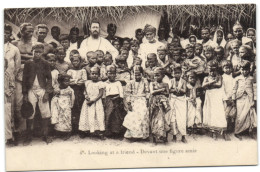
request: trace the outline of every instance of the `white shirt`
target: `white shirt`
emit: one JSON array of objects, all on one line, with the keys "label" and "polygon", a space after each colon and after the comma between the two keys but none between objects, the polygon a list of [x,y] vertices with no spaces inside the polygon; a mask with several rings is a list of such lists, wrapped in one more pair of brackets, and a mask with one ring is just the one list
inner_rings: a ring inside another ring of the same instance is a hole
[{"label": "white shirt", "polygon": [[99,36],[97,39],[95,39],[91,36],[83,40],[80,46],[79,51],[80,54],[83,59],[84,59],[84,57],[87,62],[87,58],[86,56],[87,52],[91,51],[102,50],[106,55],[106,52],[109,52],[112,56],[114,61],[117,55],[118,57],[118,50],[106,39]]},{"label": "white shirt", "polygon": [[151,53],[155,53],[157,56],[157,51],[158,47],[163,46],[164,46],[164,44],[156,40],[155,43],[148,43],[150,42],[142,43],[140,46],[140,47],[139,51],[141,56],[140,57],[142,60],[142,67],[145,68],[145,64],[147,60],[147,55]]},{"label": "white shirt", "polygon": [[106,83],[105,81],[105,86],[106,96],[113,95],[118,95],[118,93],[120,97],[123,98],[124,94],[123,96],[123,88],[120,82],[120,81],[113,82],[107,81]]},{"label": "white shirt", "polygon": [[222,83],[223,81],[222,85],[224,93],[224,95],[223,100],[227,100],[232,97],[232,93],[234,85],[234,77],[233,79],[232,74],[228,75],[227,74],[223,74],[222,76],[223,80]]}]

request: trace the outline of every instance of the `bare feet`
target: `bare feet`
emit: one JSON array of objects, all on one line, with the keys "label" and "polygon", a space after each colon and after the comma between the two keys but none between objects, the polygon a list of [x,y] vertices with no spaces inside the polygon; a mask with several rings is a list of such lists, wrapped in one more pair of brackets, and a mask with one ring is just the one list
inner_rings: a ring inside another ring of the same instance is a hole
[{"label": "bare feet", "polygon": [[187,143],[187,141],[185,137],[186,136],[182,136],[181,142],[182,140],[183,143]]}]

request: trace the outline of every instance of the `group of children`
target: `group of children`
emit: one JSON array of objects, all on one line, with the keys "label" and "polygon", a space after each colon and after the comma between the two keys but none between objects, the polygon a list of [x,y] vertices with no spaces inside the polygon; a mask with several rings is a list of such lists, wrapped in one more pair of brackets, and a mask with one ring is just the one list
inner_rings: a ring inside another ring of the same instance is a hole
[{"label": "group of children", "polygon": [[[252,48],[246,45],[242,45],[241,41],[232,40],[230,54],[226,59],[224,46],[214,46],[197,43],[190,38],[190,42],[186,44],[184,48],[174,39],[179,37],[173,37],[172,43],[157,48],[157,53],[148,53],[146,59],[140,58],[138,51],[141,43],[137,40],[127,40],[129,44],[125,44],[120,49],[120,42],[116,40],[113,44],[117,43],[119,54],[115,59],[111,54],[99,50],[87,52],[86,59],[81,57],[77,49],[70,51],[69,57],[70,63],[64,60],[66,53],[64,47],[60,46],[54,51],[40,58],[49,63],[51,71],[52,83],[52,91],[49,95],[52,129],[52,135],[61,137],[65,140],[69,139],[71,135],[78,135],[82,138],[89,136],[98,137],[102,140],[109,138],[124,138],[134,141],[151,139],[154,143],[161,142],[167,142],[169,133],[173,136],[172,140],[176,143],[177,135],[181,135],[181,141],[185,143],[187,133],[192,135],[210,133],[215,140],[221,134],[225,140],[230,140],[230,134],[234,132],[235,136],[241,140],[244,133],[248,132],[252,138],[256,137],[256,94],[254,88],[256,84],[255,78],[255,60]],[[44,51],[44,47],[38,44],[33,50]],[[6,90],[6,96],[10,92]]]}]

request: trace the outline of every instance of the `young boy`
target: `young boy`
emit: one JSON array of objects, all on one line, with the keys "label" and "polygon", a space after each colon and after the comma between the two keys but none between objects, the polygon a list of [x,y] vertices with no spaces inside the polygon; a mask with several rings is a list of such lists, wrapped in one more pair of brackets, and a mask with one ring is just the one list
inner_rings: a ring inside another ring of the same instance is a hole
[{"label": "young boy", "polygon": [[49,105],[49,95],[52,91],[52,81],[51,70],[48,62],[43,60],[44,46],[42,43],[36,43],[32,48],[33,57],[33,61],[29,61],[25,64],[24,69],[22,86],[23,98],[23,102],[30,102],[34,108],[34,112],[31,117],[28,118],[26,122],[27,124],[27,132],[26,137],[24,141],[24,145],[28,145],[31,143],[32,139],[33,121],[35,113],[36,105],[38,103],[40,111],[42,117],[43,139],[47,144],[51,142],[51,140],[48,135],[48,129],[51,115]]},{"label": "young boy", "polygon": [[60,48],[62,47],[58,48],[57,57],[56,68],[59,72],[61,74],[66,74],[66,73],[69,68],[70,64],[66,61],[64,61],[64,59],[66,55],[64,49],[65,48]]},{"label": "young boy", "polygon": [[147,79],[150,84],[151,81],[152,83],[154,79],[154,75],[153,72],[156,67],[159,67],[159,64],[158,63],[156,54],[152,53],[148,54],[147,58],[148,66],[149,67],[145,68],[144,73],[144,77],[147,78]]}]

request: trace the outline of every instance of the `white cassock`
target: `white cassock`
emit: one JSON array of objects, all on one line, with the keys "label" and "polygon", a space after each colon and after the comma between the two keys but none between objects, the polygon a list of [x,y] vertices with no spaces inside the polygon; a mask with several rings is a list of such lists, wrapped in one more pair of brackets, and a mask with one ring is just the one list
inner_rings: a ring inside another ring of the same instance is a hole
[{"label": "white cassock", "polygon": [[112,56],[114,61],[117,55],[118,57],[118,50],[106,39],[102,37],[98,37],[98,39],[95,39],[91,36],[83,40],[80,46],[79,51],[80,54],[83,59],[84,59],[84,57],[87,62],[87,58],[86,56],[87,52],[92,51],[101,50],[106,54],[108,51]]}]

